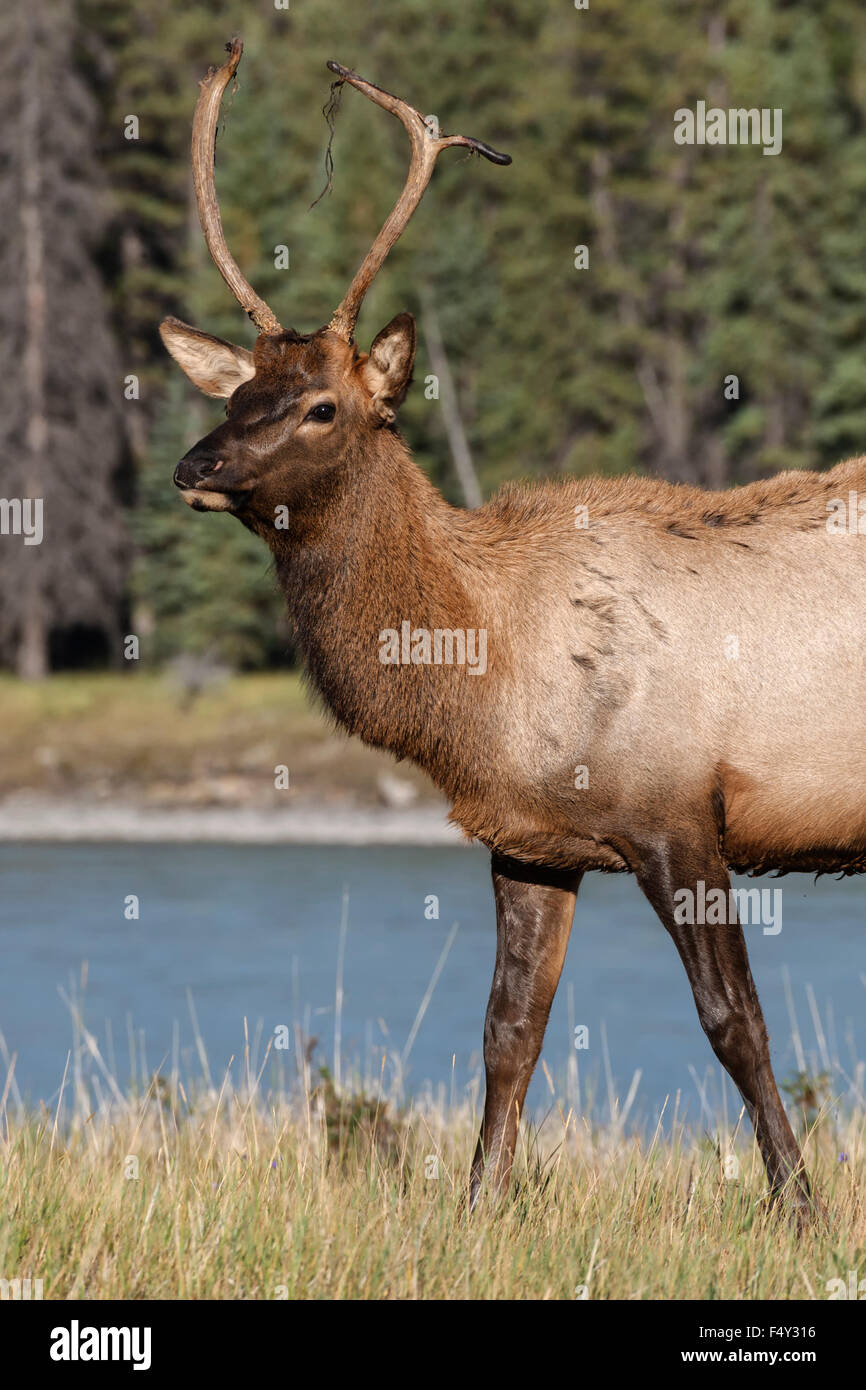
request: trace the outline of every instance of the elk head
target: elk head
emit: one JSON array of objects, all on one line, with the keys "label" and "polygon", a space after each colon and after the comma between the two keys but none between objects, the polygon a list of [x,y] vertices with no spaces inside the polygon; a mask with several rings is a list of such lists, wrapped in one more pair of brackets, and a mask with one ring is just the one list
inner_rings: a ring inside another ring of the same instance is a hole
[{"label": "elk head", "polygon": [[227,45],[228,61],[203,79],[193,121],[192,166],[200,221],[209,250],[222,277],[261,333],[251,351],[207,334],[171,317],[159,326],[164,345],[193,383],[210,396],[226,398],[227,419],[192,448],[177,466],[174,479],[185,500],[197,510],[231,510],[256,529],[272,524],[276,505],[291,506],[342,466],[360,437],[391,426],[411,380],[416,340],[414,318],[408,313],[399,314],[375,337],[369,353],[358,353],[353,334],[363,299],[378,270],[421,199],[442,149],[464,146],[499,164],[510,164],[511,158],[468,136],[441,136],[416,109],[333,61],[327,68],[401,120],[411,140],[411,163],[404,189],[328,325],[307,336],[283,329],[268,305],[251,288],[226,246],[214,184],[214,141],[221,99],[241,60],[242,42],[236,38]]}]

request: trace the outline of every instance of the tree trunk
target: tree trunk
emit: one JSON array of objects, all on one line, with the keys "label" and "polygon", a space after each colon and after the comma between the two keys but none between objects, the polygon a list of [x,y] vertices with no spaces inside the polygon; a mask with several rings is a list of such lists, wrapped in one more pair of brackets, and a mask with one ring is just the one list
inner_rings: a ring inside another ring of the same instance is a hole
[{"label": "tree trunk", "polygon": [[[26,441],[25,497],[43,498],[42,465],[48,434],[45,394],[45,348],[46,302],[44,235],[41,212],[40,81],[37,40],[32,7],[26,7],[26,62],[22,67],[21,100],[21,142],[22,184],[20,214],[24,243],[24,287],[25,321],[23,365],[23,385],[26,407]],[[23,612],[19,630],[16,664],[20,678],[30,680],[42,679],[48,672],[48,629],[39,546],[28,550],[23,570],[24,586]]]},{"label": "tree trunk", "polygon": [[34,586],[34,592],[30,595],[26,611],[20,627],[16,663],[16,671],[19,678],[28,681],[36,681],[44,679],[48,673],[48,631],[38,586]]},{"label": "tree trunk", "polygon": [[422,312],[422,328],[432,368],[438,379],[444,424],[456,473],[468,508],[480,507],[483,499],[461,416],[455,387],[441,333],[432,290],[425,285],[421,290]]}]

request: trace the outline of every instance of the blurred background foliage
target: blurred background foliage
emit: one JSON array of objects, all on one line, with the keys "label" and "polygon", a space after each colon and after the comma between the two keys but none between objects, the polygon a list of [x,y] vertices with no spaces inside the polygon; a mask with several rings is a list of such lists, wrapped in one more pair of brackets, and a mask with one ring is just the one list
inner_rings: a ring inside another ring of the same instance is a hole
[{"label": "blurred background foliage", "polygon": [[[331,56],[439,117],[443,130],[473,134],[514,156],[507,170],[449,151],[416,215],[366,300],[357,335],[362,349],[394,314],[407,308],[419,316],[420,351],[401,426],[420,463],[455,504],[468,497],[454,464],[442,401],[424,396],[433,343],[440,338],[482,495],[513,477],[637,470],[720,488],[788,467],[826,467],[866,443],[866,62],[866,10],[855,0],[611,1],[576,10],[571,0],[290,0],[288,7],[221,0],[31,0],[11,10],[12,38],[0,58],[0,192],[9,222],[1,250],[3,495],[42,493],[51,528],[42,547],[3,546],[0,662],[30,677],[56,666],[120,664],[123,632],[139,633],[145,662],[198,652],[243,669],[292,663],[292,644],[263,548],[229,517],[194,515],[180,504],[170,480],[176,459],[220,418],[220,404],[196,395],[163,352],[156,327],[167,312],[249,346],[253,334],[209,261],[196,220],[187,149],[198,80],[235,31],[246,41],[237,91],[224,102],[216,177],[228,242],[245,273],[285,323],[309,332],[327,321],[403,184],[408,146],[400,124],[344,88],[333,139],[334,190],[310,208],[323,187]],[[752,146],[676,146],[672,113],[701,99],[721,107],[783,108],[783,152],[775,158]],[[15,213],[30,197],[38,208],[43,269],[33,269],[33,221]],[[289,247],[289,269],[275,269],[276,246]],[[588,246],[589,268],[575,269],[576,246]],[[739,378],[739,399],[724,398],[727,376]],[[138,377],[139,398],[124,398],[129,376]],[[134,115],[139,138],[125,138]]]}]

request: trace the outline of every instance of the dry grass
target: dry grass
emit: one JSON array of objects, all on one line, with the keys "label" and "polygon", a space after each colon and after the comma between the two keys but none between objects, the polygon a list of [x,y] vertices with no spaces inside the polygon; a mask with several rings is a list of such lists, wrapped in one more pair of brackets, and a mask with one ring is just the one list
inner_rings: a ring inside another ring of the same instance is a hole
[{"label": "dry grass", "polygon": [[[866,1272],[866,1149],[862,1114],[840,1123],[821,1118],[808,1143],[809,1162],[834,1212],[834,1227],[798,1233],[794,1224],[766,1207],[764,1173],[750,1136],[738,1131],[695,1138],[680,1130],[642,1140],[613,1127],[595,1127],[556,1106],[541,1132],[525,1130],[516,1189],[504,1203],[467,1215],[462,1197],[477,1118],[467,1109],[417,1108],[404,1111],[350,1087],[340,1091],[301,1062],[302,1085],[263,1091],[267,1060],[257,1079],[245,1063],[242,1080],[191,1090],[176,1076],[155,1078],[144,1096],[123,1098],[85,1033],[82,1048],[91,1052],[92,1078],[70,1067],[57,1113],[34,1116],[13,1105],[14,1085],[7,1084],[0,1111],[0,1278],[42,1278],[45,1298],[202,1299],[320,1298],[359,1299],[826,1299],[828,1280]],[[725,1177],[725,1154],[738,1157],[738,1177]]]}]

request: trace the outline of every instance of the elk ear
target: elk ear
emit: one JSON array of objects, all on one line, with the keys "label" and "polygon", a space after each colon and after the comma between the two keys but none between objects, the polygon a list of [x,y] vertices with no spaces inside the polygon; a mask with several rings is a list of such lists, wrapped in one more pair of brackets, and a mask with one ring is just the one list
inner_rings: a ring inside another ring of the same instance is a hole
[{"label": "elk ear", "polygon": [[167,317],[160,325],[159,332],[165,347],[194,385],[210,397],[229,398],[239,386],[255,374],[252,352],[202,332],[173,317]]},{"label": "elk ear", "polygon": [[400,313],[375,338],[368,356],[361,361],[359,369],[364,384],[372,397],[374,407],[384,423],[390,423],[394,420],[396,408],[402,403],[411,382],[416,346],[415,320],[410,313]]}]

